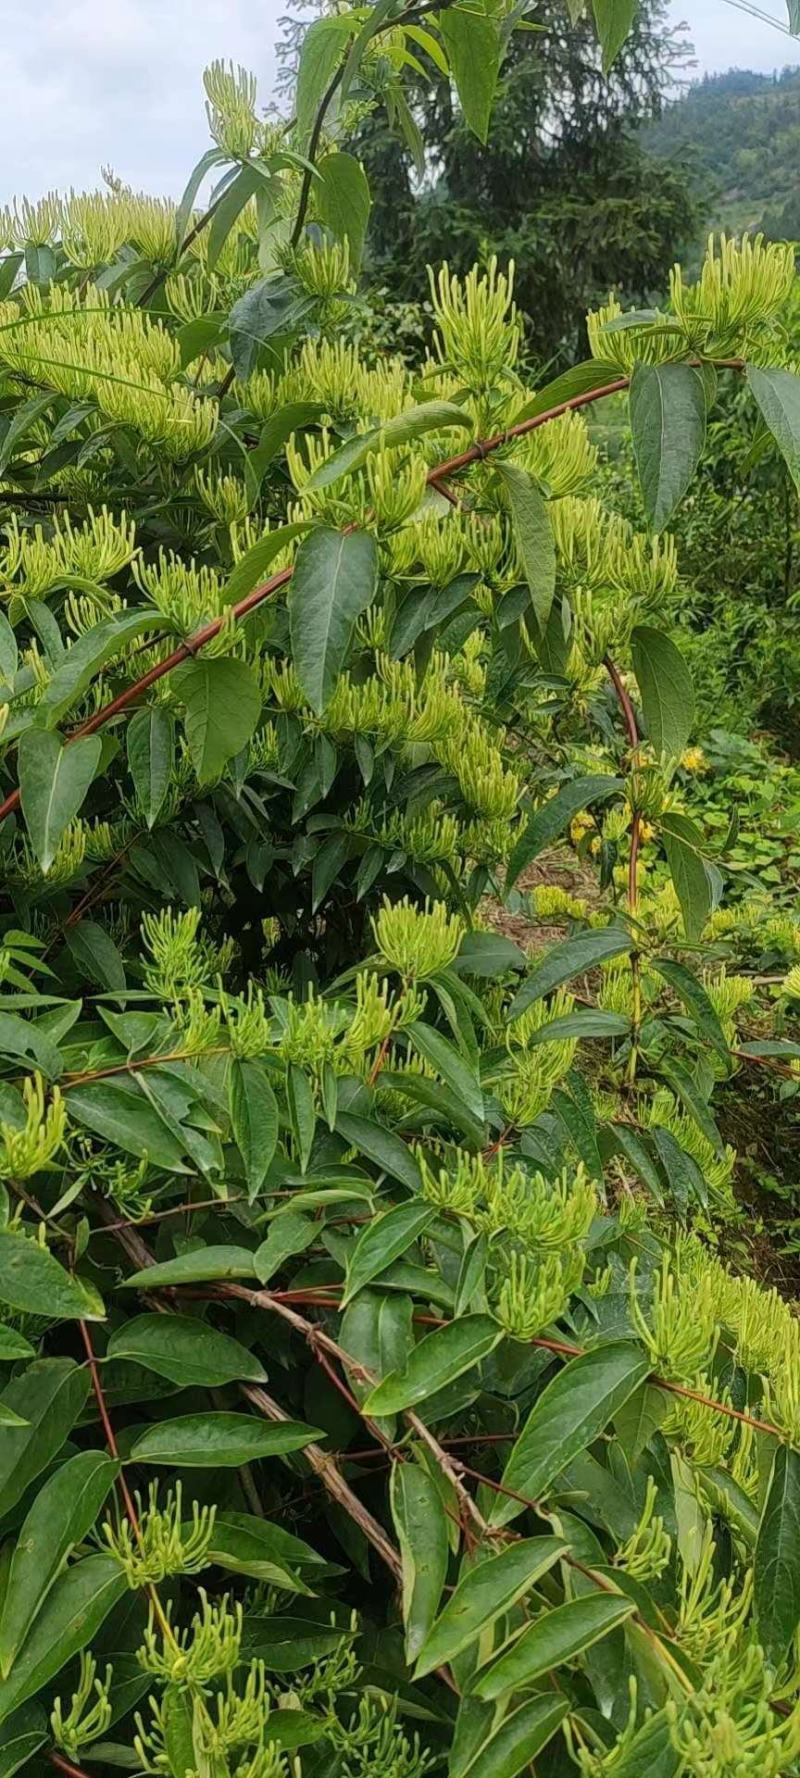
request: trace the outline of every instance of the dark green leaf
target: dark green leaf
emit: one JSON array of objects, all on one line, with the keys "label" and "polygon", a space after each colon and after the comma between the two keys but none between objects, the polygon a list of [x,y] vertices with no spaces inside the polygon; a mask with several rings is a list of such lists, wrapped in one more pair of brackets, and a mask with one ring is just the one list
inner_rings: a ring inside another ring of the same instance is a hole
[{"label": "dark green leaf", "polygon": [[0,1229],[0,1303],[21,1312],[51,1318],[99,1320],[104,1318],[103,1306],[95,1292],[66,1270],[47,1249],[20,1232],[12,1232]]},{"label": "dark green leaf", "polygon": [[533,609],[540,631],[546,628],[554,596],[556,569],[555,545],[546,500],[526,471],[511,463],[501,462],[496,465],[496,471],[506,490],[511,511],[514,539],[530,592]]},{"label": "dark green leaf", "polygon": [[706,404],[702,379],[695,369],[681,362],[656,365],[640,363],[634,369],[630,387],[630,417],[633,443],[646,516],[652,528],[659,532],[670,517],[693,477],[703,449],[706,427]]},{"label": "dark green leaf", "polygon": [[501,50],[499,30],[494,19],[465,7],[450,7],[438,16],[438,27],[445,44],[456,89],[467,126],[483,143],[487,142],[491,110],[499,74]]},{"label": "dark green leaf", "polygon": [[66,745],[53,731],[31,728],[20,737],[18,753],[21,806],[33,850],[44,873],[49,871],[63,833],[80,809],[98,768],[102,745],[98,736],[87,736]]},{"label": "dark green leaf", "polygon": [[688,669],[680,652],[665,634],[649,626],[638,626],[632,633],[633,664],[641,697],[647,733],[656,753],[678,760],[686,745],[694,722],[695,710],[693,686]]},{"label": "dark green leaf", "polygon": [[0,1517],[4,1517],[22,1496],[29,1484],[45,1469],[60,1450],[72,1429],[85,1402],[89,1387],[89,1376],[70,1359],[45,1359],[36,1362],[6,1385],[0,1398],[5,1405],[24,1417],[26,1424],[5,1429],[0,1440]]},{"label": "dark green leaf", "polygon": [[321,714],[331,695],[336,680],[345,663],[354,624],[373,599],[377,572],[377,554],[374,539],[363,531],[346,534],[319,528],[303,540],[298,551],[288,600],[293,663],[307,700],[316,714]]},{"label": "dark green leaf", "polygon": [[481,1699],[494,1700],[507,1692],[523,1689],[536,1679],[574,1657],[624,1622],[636,1608],[632,1600],[598,1592],[543,1612],[513,1644],[488,1670],[479,1673],[472,1690]]},{"label": "dark green leaf", "polygon": [[137,711],[128,724],[126,736],[128,762],[135,789],[137,804],[143,815],[148,829],[152,829],[164,801],[174,762],[174,725],[170,713],[158,704]]},{"label": "dark green leaf", "polygon": [[546,848],[550,846],[565,829],[575,814],[587,808],[590,804],[603,802],[624,788],[624,780],[612,776],[595,774],[570,781],[532,815],[524,832],[516,842],[509,861],[505,884],[506,892],[513,886],[521,872]]},{"label": "dark green leaf", "polygon": [[140,1434],[131,1446],[130,1459],[137,1463],[155,1463],[179,1467],[222,1468],[237,1468],[246,1463],[299,1450],[324,1435],[318,1429],[293,1421],[266,1423],[245,1414],[229,1413],[210,1413],[184,1416],[175,1420],[159,1422]]},{"label": "dark green leaf", "polygon": [[703,857],[692,842],[689,830],[693,830],[694,824],[678,813],[662,815],[660,824],[662,839],[674,887],[680,905],[686,937],[692,943],[699,941],[712,909],[711,884]]},{"label": "dark green leaf", "polygon": [[120,1469],[119,1463],[100,1451],[83,1451],[65,1461],[41,1487],[22,1526],[12,1558],[0,1622],[0,1671],[6,1679],[19,1650],[55,1581],[68,1554],[90,1531]]},{"label": "dark green leaf", "polygon": [[242,1158],[250,1202],[257,1197],[262,1188],[275,1151],[278,1133],[278,1107],[266,1070],[260,1061],[233,1057],[231,1061],[228,1082],[229,1104],[233,1134]]},{"label": "dark green leaf", "polygon": [[508,1015],[510,1020],[516,1019],[530,1005],[566,981],[584,973],[611,958],[631,951],[633,947],[631,937],[620,927],[611,926],[577,933],[558,943],[547,952],[522,985],[513,1000]]},{"label": "dark green leaf", "polygon": [[255,1276],[255,1254],[244,1248],[233,1246],[210,1246],[183,1253],[174,1258],[146,1268],[121,1281],[121,1287],[157,1289],[164,1287],[189,1283],[242,1278]]},{"label": "dark green leaf", "polygon": [[[509,1456],[503,1476],[503,1486],[534,1500],[546,1492],[564,1467],[599,1436],[618,1409],[649,1374],[650,1360],[631,1342],[617,1341],[598,1347],[568,1362],[543,1390]],[[504,1524],[521,1513],[521,1502],[499,1495],[490,1516],[494,1524]]]},{"label": "dark green leaf", "polygon": [[754,1561],[754,1600],[759,1640],[769,1661],[776,1667],[782,1663],[800,1621],[800,1453],[780,1443],[775,1452],[770,1481],[759,1528]]},{"label": "dark green leaf", "polygon": [[765,423],[775,440],[786,462],[795,485],[800,487],[800,378],[793,372],[776,367],[763,368],[748,364],[746,372],[747,380]]},{"label": "dark green leaf", "polygon": [[246,745],[256,729],[262,709],[261,691],[254,671],[246,662],[233,658],[196,658],[180,667],[173,676],[176,693],[185,710],[184,723],[188,748],[199,782],[205,784],[218,779],[226,763]]},{"label": "dark green leaf", "polygon": [[435,1619],[447,1574],[449,1555],[448,1528],[441,1494],[426,1470],[414,1461],[393,1464],[391,1479],[391,1509],[402,1561],[402,1604],[405,1633],[406,1658],[410,1664],[415,1660]]},{"label": "dark green leaf", "polygon": [[111,1609],[123,1596],[127,1588],[127,1579],[118,1561],[111,1555],[96,1554],[83,1558],[58,1577],[18,1655],[9,1676],[0,1683],[0,1721],[47,1685],[70,1659],[91,1642]]},{"label": "dark green leaf", "polygon": [[729,1047],[718,1017],[704,987],[685,966],[671,959],[655,958],[652,965],[673,990],[690,1013],[695,1022],[699,1035],[705,1038],[725,1061],[729,1059]]},{"label": "dark green leaf", "polygon": [[415,1674],[418,1678],[449,1662],[491,1627],[493,1623],[512,1608],[566,1551],[567,1545],[558,1537],[542,1536],[518,1540],[496,1554],[478,1560],[461,1579],[426,1638],[418,1658]]},{"label": "dark green leaf", "polygon": [[393,1414],[416,1406],[480,1363],[499,1343],[504,1331],[489,1315],[476,1314],[465,1316],[434,1330],[415,1346],[403,1371],[391,1373],[370,1392],[364,1404],[364,1410],[371,1415]]},{"label": "dark green leaf", "polygon": [[125,1322],[110,1338],[107,1350],[108,1358],[128,1359],[183,1387],[195,1385],[219,1388],[229,1382],[241,1380],[263,1382],[266,1374],[259,1360],[236,1340],[195,1318],[176,1314],[167,1315],[154,1313],[141,1315]]},{"label": "dark green leaf", "polygon": [[348,242],[351,268],[356,271],[360,262],[371,205],[369,184],[361,163],[351,154],[341,151],[335,151],[323,156],[317,167],[319,178],[314,188],[314,200],[317,216],[337,240]]},{"label": "dark green leaf", "polygon": [[416,1199],[385,1212],[366,1225],[358,1238],[349,1262],[345,1290],[342,1300],[343,1307],[363,1288],[410,1248],[435,1219],[436,1209],[427,1203]]}]

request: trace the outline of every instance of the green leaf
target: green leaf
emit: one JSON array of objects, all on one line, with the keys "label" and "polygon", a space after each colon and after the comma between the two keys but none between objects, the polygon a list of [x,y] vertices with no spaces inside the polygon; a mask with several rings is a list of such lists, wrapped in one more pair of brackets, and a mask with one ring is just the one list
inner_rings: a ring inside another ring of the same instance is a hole
[{"label": "green leaf", "polygon": [[128,724],[126,738],[128,763],[135,789],[137,804],[145,819],[148,829],[152,829],[163,804],[174,764],[174,724],[170,713],[160,705],[152,705],[137,711]]},{"label": "green leaf", "polygon": [[785,460],[796,487],[800,488],[800,379],[795,373],[779,368],[764,368],[748,365],[746,369],[747,382],[755,398],[764,421]]},{"label": "green leaf", "polygon": [[554,1018],[529,1036],[527,1048],[540,1044],[574,1038],[579,1040],[596,1037],[608,1040],[627,1036],[631,1029],[631,1020],[627,1016],[592,1007],[582,1007],[572,1013]]},{"label": "green leaf", "polygon": [[434,1220],[437,1213],[435,1207],[416,1199],[383,1212],[366,1225],[358,1237],[350,1259],[342,1302],[342,1308],[364,1287],[407,1251]]},{"label": "green leaf", "polygon": [[49,728],[55,726],[73,705],[81,698],[103,666],[126,648],[127,644],[146,631],[170,629],[171,625],[161,612],[151,607],[132,611],[124,611],[93,627],[71,645],[61,664],[54,673],[45,691],[41,707],[46,711]]},{"label": "green leaf", "polygon": [[510,857],[506,875],[505,888],[507,893],[525,868],[560,836],[576,813],[588,808],[590,804],[603,802],[624,789],[624,780],[609,775],[595,774],[573,780],[565,785],[532,815],[524,832],[516,842]]},{"label": "green leaf", "polygon": [[15,634],[13,629],[4,613],[0,613],[0,683],[11,686],[16,673],[18,664],[18,648]]},{"label": "green leaf", "polygon": [[89,1387],[89,1376],[70,1359],[45,1359],[36,1362],[6,1385],[0,1398],[3,1404],[24,1417],[26,1425],[6,1428],[0,1440],[0,1517],[5,1517],[30,1484],[50,1463],[60,1450],[72,1429],[85,1402]]},{"label": "green leaf", "polygon": [[754,1602],[759,1640],[769,1661],[777,1668],[786,1655],[800,1620],[800,1452],[780,1443],[775,1452],[769,1485],[758,1533],[754,1563]]},{"label": "green leaf", "polygon": [[393,1414],[415,1406],[442,1389],[479,1363],[498,1345],[503,1336],[503,1329],[488,1314],[467,1315],[434,1330],[415,1346],[403,1371],[391,1373],[371,1390],[364,1403],[364,1411],[371,1415]]},{"label": "green leaf", "polygon": [[0,1324],[0,1362],[11,1362],[21,1358],[35,1358],[35,1349],[27,1338],[15,1329]]},{"label": "green leaf", "polygon": [[351,268],[356,271],[360,263],[371,205],[369,184],[361,162],[352,155],[342,151],[335,151],[324,155],[317,165],[318,179],[314,186],[314,204],[317,217],[330,231],[335,239],[348,242]]},{"label": "green leaf", "polygon": [[256,1460],[297,1451],[325,1435],[320,1430],[291,1420],[268,1424],[245,1414],[223,1412],[187,1416],[160,1422],[149,1427],[133,1441],[129,1461],[211,1469],[237,1467]]},{"label": "green leaf", "polygon": [[9,1778],[26,1766],[29,1760],[49,1738],[47,1718],[44,1711],[35,1703],[22,1707],[6,1718],[0,1727],[0,1778]]},{"label": "green leaf", "polygon": [[513,970],[520,970],[526,966],[525,953],[509,939],[498,933],[473,930],[466,933],[462,941],[458,954],[451,967],[456,973],[481,977],[493,978]]},{"label": "green leaf", "polygon": [[496,472],[507,492],[511,513],[514,538],[530,592],[533,609],[540,632],[546,629],[555,590],[556,566],[555,544],[546,500],[527,472],[513,463],[501,462],[496,465]]},{"label": "green leaf", "polygon": [[342,59],[344,50],[354,30],[354,20],[352,14],[326,16],[313,21],[303,34],[298,67],[295,100],[296,119],[295,136],[297,146],[302,152],[306,148],[320,103],[328,86]]},{"label": "green leaf", "polygon": [[321,714],[329,700],[337,678],[345,664],[355,622],[373,599],[377,574],[377,553],[374,539],[365,532],[342,533],[321,527],[300,543],[288,598],[292,660],[304,693],[316,715]]},{"label": "green leaf", "polygon": [[509,1611],[566,1551],[568,1546],[557,1536],[541,1536],[517,1540],[499,1553],[479,1560],[463,1576],[427,1636],[418,1657],[414,1676],[418,1678],[449,1662],[489,1629],[496,1619]]},{"label": "green leaf", "polygon": [[134,1078],[118,1078],[73,1087],[69,1092],[69,1112],[80,1122],[116,1146],[167,1170],[181,1173],[187,1171],[185,1157],[189,1151],[186,1142],[180,1140],[150,1100],[145,1097]]},{"label": "green leaf", "polygon": [[[358,1364],[379,1377],[404,1369],[414,1346],[414,1334],[412,1318],[413,1303],[410,1295],[366,1288],[361,1290],[345,1311],[341,1325],[341,1341],[343,1348]],[[369,1389],[354,1367],[347,1372],[350,1385],[358,1400],[362,1402]],[[382,1425],[389,1437],[394,1429],[394,1419],[390,1416]]]},{"label": "green leaf", "polygon": [[446,47],[453,77],[466,124],[482,143],[487,143],[491,111],[500,69],[501,49],[499,29],[493,19],[465,7],[452,7],[438,15],[437,25]]},{"label": "green leaf", "polygon": [[280,1270],[287,1258],[304,1251],[315,1239],[319,1231],[319,1224],[311,1217],[291,1208],[277,1214],[271,1223],[268,1235],[255,1252],[253,1263],[255,1271],[260,1283],[264,1285]]},{"label": "green leaf", "polygon": [[83,919],[67,933],[67,947],[75,963],[86,981],[98,984],[111,992],[123,990],[126,986],[125,966],[119,950],[105,927],[93,920]]},{"label": "green leaf", "polygon": [[228,1513],[215,1519],[209,1559],[233,1573],[245,1575],[288,1592],[307,1593],[311,1590],[295,1571],[298,1566],[322,1565],[321,1559],[309,1546],[280,1527],[260,1518],[246,1514]]},{"label": "green leaf", "polygon": [[520,1705],[483,1739],[473,1756],[458,1768],[458,1778],[517,1778],[518,1773],[532,1771],[531,1761],[548,1742],[563,1719],[569,1707],[567,1699],[551,1696],[536,1698]]},{"label": "green leaf", "polygon": [[355,435],[322,462],[312,474],[306,486],[315,489],[332,485],[343,476],[355,472],[376,451],[414,441],[429,432],[460,428],[471,430],[473,423],[468,413],[453,402],[434,400],[406,409],[379,425]]},{"label": "green leaf", "polygon": [[634,369],[630,387],[630,417],[633,445],[647,520],[653,530],[660,531],[668,520],[692,480],[703,449],[706,429],[706,400],[701,376],[690,365],[679,363],[652,365],[640,363]]},{"label": "green leaf", "polygon": [[80,809],[100,763],[102,744],[98,736],[88,736],[65,745],[56,733],[41,729],[27,729],[20,738],[18,751],[19,781],[22,811],[33,849],[43,872],[49,871],[63,833]]},{"label": "green leaf", "polygon": [[107,1347],[107,1358],[127,1359],[183,1387],[199,1386],[221,1387],[227,1383],[240,1380],[264,1382],[266,1374],[259,1360],[236,1340],[196,1318],[182,1315],[153,1313],[134,1317],[113,1333]]},{"label": "green leaf", "polygon": [[245,206],[262,185],[262,175],[256,167],[248,164],[242,166],[216,206],[208,231],[206,262],[208,271],[212,272],[226,240],[238,217]]},{"label": "green leaf", "polygon": [[647,733],[656,753],[679,759],[687,743],[695,718],[694,692],[690,674],[682,655],[667,636],[650,626],[637,626],[632,633],[633,664],[641,698]]},{"label": "green leaf", "polygon": [[100,1451],[83,1451],[65,1461],[41,1487],[20,1530],[11,1563],[0,1622],[0,1671],[6,1679],[18,1652],[71,1550],[83,1540],[93,1525],[120,1469],[119,1463]]},{"label": "green leaf", "polygon": [[[632,1342],[616,1341],[598,1347],[568,1362],[547,1385],[539,1397],[510,1453],[503,1476],[503,1486],[528,1498],[540,1498],[568,1463],[598,1438],[615,1413],[649,1374],[650,1361]],[[492,1524],[504,1524],[520,1514],[522,1502],[499,1495],[491,1513]]]},{"label": "green leaf", "polygon": [[686,938],[693,943],[699,941],[712,909],[712,893],[710,880],[703,857],[693,842],[693,837],[697,830],[692,822],[679,813],[667,813],[660,818],[660,831],[674,888],[680,905]]},{"label": "green leaf", "polygon": [[240,602],[254,588],[276,557],[295,537],[309,531],[312,520],[301,520],[274,529],[257,541],[239,560],[228,578],[222,598],[224,606]]},{"label": "green leaf", "polygon": [[685,966],[671,959],[653,958],[653,967],[672,988],[690,1013],[697,1027],[698,1034],[706,1039],[724,1060],[729,1060],[729,1047],[717,1014],[704,987]]},{"label": "green leaf", "polygon": [[262,1189],[276,1147],[278,1132],[278,1106],[263,1063],[256,1060],[232,1058],[228,1078],[228,1095],[233,1135],[242,1157],[249,1200],[253,1201]]},{"label": "green leaf", "polygon": [[422,1188],[422,1180],[418,1166],[407,1146],[400,1138],[373,1121],[350,1113],[337,1112],[336,1129],[348,1144],[356,1148],[383,1172],[404,1184],[409,1191],[417,1194]]},{"label": "green leaf", "polygon": [[0,1683],[0,1721],[47,1685],[64,1665],[92,1641],[109,1612],[128,1590],[126,1576],[115,1556],[99,1554],[89,1556],[76,1563],[58,1577],[18,1655],[9,1676]]},{"label": "green leaf", "polygon": [[672,1059],[659,1062],[660,1072],[718,1154],[724,1154],[724,1146],[717,1126],[708,1105],[699,1088],[696,1077],[678,1061]]},{"label": "green leaf", "polygon": [[209,659],[197,658],[180,667],[173,676],[176,693],[185,710],[184,726],[191,759],[200,784],[214,782],[219,778],[226,763],[248,743],[256,729],[261,714],[262,698],[259,683],[253,670],[246,662],[233,658],[222,657]]},{"label": "green leaf", "polygon": [[602,61],[604,75],[609,72],[631,29],[637,10],[637,0],[591,0],[596,29],[602,50]]},{"label": "green leaf", "polygon": [[215,146],[204,153],[194,167],[183,192],[176,216],[176,247],[179,255],[182,250],[186,233],[189,227],[196,198],[204,180],[214,167],[222,164],[224,158],[220,149]]},{"label": "green leaf", "polygon": [[449,1552],[447,1520],[440,1491],[426,1471],[416,1462],[403,1462],[392,1465],[390,1488],[391,1510],[402,1561],[402,1606],[407,1661],[412,1664],[420,1651],[435,1619],[447,1575]]},{"label": "green leaf", "polygon": [[474,1694],[484,1700],[495,1700],[508,1691],[521,1690],[549,1671],[570,1660],[621,1624],[636,1609],[633,1600],[598,1592],[564,1604],[552,1610],[545,1610],[488,1670],[481,1671],[471,1689]]},{"label": "green leaf", "polygon": [[47,1249],[20,1232],[13,1233],[6,1229],[0,1231],[0,1303],[20,1312],[60,1319],[104,1319],[104,1310],[95,1293],[66,1271]]},{"label": "green leaf", "polygon": [[618,366],[601,360],[591,359],[574,366],[545,385],[524,403],[522,407],[513,414],[512,426],[525,420],[564,406],[576,398],[620,381],[621,373]]},{"label": "green leaf", "polygon": [[521,986],[511,1004],[508,1014],[509,1021],[515,1019],[530,1005],[569,979],[582,974],[614,956],[630,952],[634,946],[630,937],[621,927],[610,926],[602,929],[579,932],[558,943],[550,949]]},{"label": "green leaf", "polygon": [[174,1258],[145,1268],[120,1282],[120,1288],[156,1289],[189,1283],[255,1277],[255,1254],[245,1248],[229,1245],[204,1247],[181,1254]]},{"label": "green leaf", "polygon": [[452,1043],[442,1036],[438,1031],[418,1019],[406,1026],[407,1033],[417,1051],[437,1072],[445,1084],[465,1105],[473,1118],[479,1123],[483,1123],[485,1114],[483,1096],[479,1081]]}]

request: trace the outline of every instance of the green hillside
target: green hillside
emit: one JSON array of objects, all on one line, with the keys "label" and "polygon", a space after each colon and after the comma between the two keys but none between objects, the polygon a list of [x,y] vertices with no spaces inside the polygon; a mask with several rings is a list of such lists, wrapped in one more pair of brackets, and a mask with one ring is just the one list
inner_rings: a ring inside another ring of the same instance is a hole
[{"label": "green hillside", "polygon": [[800,164],[800,69],[791,68],[772,76],[736,69],[704,79],[688,89],[647,132],[647,144],[659,154],[684,161],[699,180],[705,195],[707,227],[723,227],[734,232],[762,228],[771,238],[800,238],[800,192],[797,175]]}]

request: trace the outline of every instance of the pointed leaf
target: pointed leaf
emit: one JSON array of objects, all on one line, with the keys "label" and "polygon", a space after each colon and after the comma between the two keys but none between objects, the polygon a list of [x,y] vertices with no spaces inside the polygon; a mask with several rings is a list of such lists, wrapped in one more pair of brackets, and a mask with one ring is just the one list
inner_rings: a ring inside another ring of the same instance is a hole
[{"label": "pointed leaf", "polygon": [[351,268],[356,271],[360,263],[371,205],[369,184],[361,162],[351,154],[341,151],[334,151],[323,156],[317,165],[318,179],[314,186],[314,203],[317,216],[333,235],[335,239],[348,242]]},{"label": "pointed leaf", "polygon": [[498,1554],[482,1558],[464,1574],[426,1638],[418,1658],[414,1677],[419,1678],[450,1661],[490,1628],[497,1618],[508,1612],[553,1565],[566,1552],[567,1546],[559,1537],[542,1536],[517,1540]]},{"label": "pointed leaf", "polygon": [[44,874],[48,872],[65,829],[78,813],[97,771],[101,756],[102,744],[98,736],[87,736],[66,745],[52,730],[28,729],[21,735],[18,752],[21,807],[33,849]]},{"label": "pointed leaf", "polygon": [[25,1424],[6,1428],[0,1440],[0,1517],[4,1517],[22,1496],[30,1483],[46,1468],[61,1449],[76,1422],[88,1394],[89,1377],[70,1359],[44,1359],[36,1362],[6,1385],[2,1393],[2,1402],[25,1419]]},{"label": "pointed leaf", "polygon": [[449,1552],[447,1521],[441,1494],[429,1475],[418,1463],[404,1462],[393,1464],[390,1487],[391,1509],[402,1561],[402,1607],[407,1661],[411,1663],[415,1660],[434,1621],[447,1575]]},{"label": "pointed leaf", "polygon": [[299,546],[288,599],[293,664],[305,695],[316,715],[321,714],[329,700],[337,677],[345,664],[355,622],[373,599],[377,573],[377,553],[374,539],[363,531],[344,534],[328,529],[315,530]]},{"label": "pointed leaf", "polygon": [[[619,1408],[650,1373],[649,1359],[632,1342],[616,1341],[598,1347],[570,1361],[544,1388],[509,1456],[503,1476],[503,1486],[534,1500],[542,1495],[570,1461],[596,1440]],[[492,1523],[504,1524],[520,1514],[522,1502],[499,1495],[491,1514]]]},{"label": "pointed leaf", "polygon": [[757,1538],[754,1565],[754,1600],[759,1640],[769,1661],[777,1668],[786,1655],[800,1620],[800,1453],[780,1443],[775,1452],[770,1481]]},{"label": "pointed leaf", "polygon": [[757,403],[764,421],[775,440],[786,462],[795,485],[800,488],[800,378],[793,372],[778,368],[762,368],[748,364],[746,372],[747,381]]},{"label": "pointed leaf", "polygon": [[517,992],[508,1013],[509,1021],[517,1018],[528,1006],[568,980],[615,956],[629,952],[633,947],[630,935],[620,927],[609,927],[579,932],[558,943],[547,952]]},{"label": "pointed leaf", "polygon": [[99,1554],[89,1556],[76,1563],[58,1577],[21,1648],[9,1676],[0,1683],[0,1720],[47,1685],[70,1659],[91,1642],[111,1609],[125,1594],[128,1582],[116,1557]]},{"label": "pointed leaf", "polygon": [[655,752],[675,759],[679,758],[687,743],[695,719],[695,701],[691,676],[681,653],[665,634],[649,626],[638,626],[632,633],[633,666],[640,692],[647,733]]},{"label": "pointed leaf", "polygon": [[183,1387],[199,1386],[220,1388],[231,1381],[264,1382],[266,1374],[259,1360],[238,1341],[194,1317],[153,1313],[134,1317],[113,1333],[107,1347],[107,1358],[127,1359]]},{"label": "pointed leaf", "polygon": [[636,0],[591,0],[596,28],[602,51],[603,73],[608,73],[631,30],[637,9]]},{"label": "pointed leaf", "polygon": [[362,1289],[409,1249],[434,1220],[437,1213],[434,1206],[417,1199],[388,1210],[367,1224],[357,1239],[348,1267],[345,1290],[342,1299],[342,1308]]},{"label": "pointed leaf", "polygon": [[78,1278],[70,1274],[48,1250],[22,1233],[0,1230],[0,1305],[6,1305],[20,1312],[52,1318],[102,1320],[104,1311],[94,1292],[83,1286]]},{"label": "pointed leaf", "polygon": [[136,712],[128,725],[126,737],[128,763],[133,780],[137,803],[144,816],[148,829],[152,829],[164,801],[174,762],[174,725],[170,713],[160,705],[146,707]]},{"label": "pointed leaf", "polygon": [[456,5],[439,14],[437,23],[447,51],[453,77],[466,124],[482,143],[487,143],[490,118],[499,73],[501,50],[499,29],[494,20],[481,13]]},{"label": "pointed leaf", "polygon": [[633,445],[647,520],[655,531],[661,530],[685,492],[694,475],[704,445],[706,426],[706,404],[702,378],[691,366],[680,363],[653,365],[641,363],[634,370],[630,387],[630,417]]},{"label": "pointed leaf", "polygon": [[364,1403],[364,1411],[371,1415],[393,1414],[415,1406],[432,1396],[479,1363],[498,1345],[503,1336],[503,1330],[489,1315],[467,1315],[434,1330],[414,1347],[404,1371],[391,1373],[370,1392]]},{"label": "pointed leaf", "polygon": [[253,669],[245,662],[234,658],[221,657],[209,659],[197,658],[178,668],[173,677],[177,696],[184,705],[186,738],[192,763],[200,783],[210,783],[218,779],[226,763],[248,743],[257,727],[262,707],[261,690]]},{"label": "pointed leaf", "polygon": [[570,1660],[625,1621],[636,1610],[633,1600],[598,1592],[564,1604],[552,1610],[544,1611],[498,1660],[486,1671],[480,1672],[472,1688],[474,1695],[486,1700],[495,1700],[506,1692],[520,1690],[562,1663]]},{"label": "pointed leaf", "polygon": [[539,630],[544,631],[547,625],[555,589],[556,563],[555,546],[550,518],[544,497],[527,472],[514,464],[501,462],[496,465],[496,471],[507,491],[511,513],[514,538],[530,592],[532,604]]},{"label": "pointed leaf", "polygon": [[90,1531],[121,1467],[118,1462],[101,1452],[87,1450],[67,1459],[41,1487],[21,1528],[12,1558],[0,1623],[0,1670],[6,1678],[20,1648],[55,1581],[68,1554]]},{"label": "pointed leaf", "polygon": [[515,844],[508,865],[505,887],[507,893],[522,872],[543,850],[551,845],[565,829],[575,814],[588,808],[590,804],[603,802],[624,788],[624,780],[609,775],[594,774],[573,780],[565,785],[530,817],[526,828]]},{"label": "pointed leaf", "polygon": [[255,1276],[255,1254],[241,1247],[224,1245],[206,1247],[184,1253],[170,1260],[154,1264],[120,1281],[120,1288],[153,1289],[191,1283],[250,1277]]},{"label": "pointed leaf", "polygon": [[276,1147],[278,1132],[278,1107],[266,1070],[261,1062],[251,1059],[232,1058],[228,1081],[229,1105],[233,1135],[242,1157],[249,1200],[253,1201],[262,1189]]},{"label": "pointed leaf", "polygon": [[325,1435],[318,1429],[289,1420],[269,1424],[245,1414],[223,1412],[185,1416],[169,1421],[162,1421],[148,1428],[133,1441],[129,1460],[138,1463],[155,1463],[179,1467],[222,1468],[237,1468],[246,1463],[299,1450]]}]

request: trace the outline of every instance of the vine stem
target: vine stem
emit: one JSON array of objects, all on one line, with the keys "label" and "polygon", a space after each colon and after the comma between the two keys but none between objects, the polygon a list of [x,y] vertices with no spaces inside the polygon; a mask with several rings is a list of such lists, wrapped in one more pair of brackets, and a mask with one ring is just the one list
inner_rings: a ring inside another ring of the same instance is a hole
[{"label": "vine stem", "polygon": [[81,1768],[54,1749],[49,1749],[46,1756],[50,1764],[69,1778],[88,1778],[88,1774]]}]

